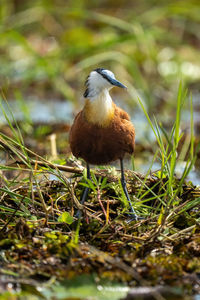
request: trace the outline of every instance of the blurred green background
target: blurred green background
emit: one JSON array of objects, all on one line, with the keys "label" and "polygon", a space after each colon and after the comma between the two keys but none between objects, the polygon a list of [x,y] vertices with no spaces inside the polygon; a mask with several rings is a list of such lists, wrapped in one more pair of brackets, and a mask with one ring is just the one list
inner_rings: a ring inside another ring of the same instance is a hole
[{"label": "blurred green background", "polygon": [[[31,94],[44,98],[59,98],[78,101],[83,92],[83,83],[89,71],[98,66],[102,66],[111,69],[122,82],[127,82],[134,88],[134,92],[142,97],[149,108],[162,109],[162,105],[173,105],[178,82],[183,78],[188,86],[198,92],[198,84],[200,77],[200,53],[199,49],[200,43],[200,2],[192,0],[188,1],[123,0],[93,1],[74,0],[69,1],[61,0],[25,0],[1,0],[0,11],[1,20],[0,33],[0,77],[1,87],[8,99],[14,97],[13,93],[18,89],[24,97]],[[131,99],[129,105],[136,99]]]},{"label": "blurred green background", "polygon": [[[128,93],[115,88],[112,93],[115,101],[129,112],[136,127],[137,142],[144,146],[135,149],[152,147],[152,140],[148,125],[138,103],[138,95],[144,104],[151,118],[155,115],[168,129],[174,121],[178,86],[181,80],[193,95],[194,105],[194,122],[196,135],[200,129],[199,114],[200,46],[200,3],[196,0],[185,1],[125,0],[92,1],[74,0],[69,1],[61,0],[1,0],[0,11],[0,74],[1,96],[7,100],[21,99],[13,108],[13,112],[17,108],[26,115],[26,120],[30,123],[33,115],[39,115],[42,109],[50,107],[50,103],[60,101],[67,106],[53,106],[49,114],[57,113],[56,118],[70,123],[74,115],[83,105],[84,82],[89,72],[96,67],[102,67],[112,70],[120,81],[128,86]],[[182,121],[182,127],[186,132],[190,125],[189,100]],[[28,111],[34,98],[43,102],[43,108],[37,105],[33,113]],[[151,148],[152,154],[156,150]]]}]

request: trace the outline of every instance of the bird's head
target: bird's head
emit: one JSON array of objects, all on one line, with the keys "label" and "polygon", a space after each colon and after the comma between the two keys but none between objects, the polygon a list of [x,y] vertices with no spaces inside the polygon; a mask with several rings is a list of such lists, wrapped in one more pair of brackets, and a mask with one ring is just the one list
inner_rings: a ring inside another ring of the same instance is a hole
[{"label": "bird's head", "polygon": [[108,70],[101,68],[97,68],[90,73],[85,83],[86,89],[84,95],[85,98],[94,97],[101,93],[104,90],[108,90],[115,86],[117,86],[121,88],[126,88],[126,86],[125,86],[117,80],[116,79],[114,74],[109,70]]}]

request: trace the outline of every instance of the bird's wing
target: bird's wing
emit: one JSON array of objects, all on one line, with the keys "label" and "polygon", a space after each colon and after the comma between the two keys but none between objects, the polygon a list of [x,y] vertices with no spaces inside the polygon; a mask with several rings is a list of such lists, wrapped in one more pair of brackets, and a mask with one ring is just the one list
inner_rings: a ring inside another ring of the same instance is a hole
[{"label": "bird's wing", "polygon": [[117,106],[118,114],[119,114],[121,119],[124,119],[130,121],[130,118],[127,112],[126,112],[122,109],[118,107]]}]

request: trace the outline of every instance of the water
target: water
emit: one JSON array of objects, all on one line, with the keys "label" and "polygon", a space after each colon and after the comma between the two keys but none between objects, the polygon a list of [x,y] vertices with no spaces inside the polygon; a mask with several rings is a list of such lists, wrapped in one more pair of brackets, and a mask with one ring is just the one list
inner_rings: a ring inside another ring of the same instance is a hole
[{"label": "water", "polygon": [[[28,118],[32,120],[32,122],[51,123],[55,122],[62,123],[71,123],[74,117],[74,104],[68,101],[63,101],[58,99],[52,100],[40,100],[34,98],[24,101],[10,100],[7,104],[3,102],[3,107],[7,116],[12,120],[12,114],[16,121],[21,121]],[[155,137],[147,121],[142,112],[138,110],[134,113],[134,117],[133,122],[137,132],[136,139],[138,142],[144,139],[151,141],[155,141]],[[1,109],[0,112],[0,124],[6,124],[7,122]]]},{"label": "water", "polygon": [[[20,101],[14,100],[7,102],[10,104],[3,103],[4,109],[10,120],[12,120],[12,113],[16,121],[21,121],[28,118],[32,120],[32,122],[37,123],[56,123],[54,122],[63,123],[71,123],[74,117],[74,105],[70,102],[57,99],[53,100],[39,100],[34,98],[30,98],[25,101]],[[131,112],[129,107],[123,107],[132,117],[132,121],[134,124],[136,132],[136,144],[146,145],[155,148],[153,147],[156,142],[156,138],[143,112],[139,109],[135,109]],[[141,153],[141,158],[140,156],[138,161],[136,156],[136,162],[137,171],[144,173],[148,171],[153,155],[148,153],[149,157],[148,162],[142,158],[143,153]],[[200,181],[200,170],[192,169],[187,179],[193,182],[193,184],[198,185]],[[182,115],[185,126],[185,128],[189,127],[190,123],[190,113],[188,110],[184,110]],[[178,177],[180,177],[186,164],[182,162],[176,166],[176,173]],[[200,113],[194,113],[194,124],[198,124],[200,121]],[[0,109],[0,123],[3,124],[7,123],[2,111]],[[160,165],[157,162],[153,164],[151,170],[152,172],[160,169]],[[194,97],[194,101],[195,105],[198,105],[198,97]],[[122,101],[118,101],[118,105],[122,106],[126,105]]]},{"label": "water", "polygon": [[[11,111],[16,121],[21,121],[25,119],[30,118],[34,122],[48,123],[55,122],[70,122],[72,119],[74,108],[73,104],[69,101],[55,100],[45,100],[31,99],[24,102],[13,100],[9,101],[9,107],[4,102],[3,105],[4,109],[10,120],[12,120]],[[5,125],[6,121],[2,111],[0,109],[0,123]]]}]

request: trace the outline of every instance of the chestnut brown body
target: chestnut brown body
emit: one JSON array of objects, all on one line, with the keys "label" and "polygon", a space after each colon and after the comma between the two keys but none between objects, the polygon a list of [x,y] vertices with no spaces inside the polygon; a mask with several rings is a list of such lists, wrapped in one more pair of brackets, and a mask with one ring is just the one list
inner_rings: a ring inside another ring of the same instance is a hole
[{"label": "chestnut brown body", "polygon": [[129,115],[124,111],[118,107],[112,102],[113,109],[113,113],[112,117],[106,126],[102,126],[97,124],[92,123],[87,120],[86,113],[85,109],[84,109],[78,113],[70,130],[69,139],[71,150],[74,156],[78,158],[83,158],[87,163],[92,164],[107,164],[115,160],[119,159],[123,159],[126,152],[132,154],[134,150],[135,136],[135,130],[133,124],[131,123]]}]

